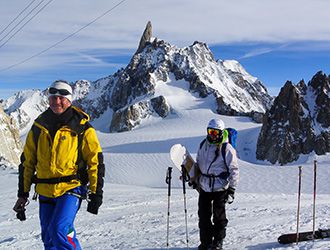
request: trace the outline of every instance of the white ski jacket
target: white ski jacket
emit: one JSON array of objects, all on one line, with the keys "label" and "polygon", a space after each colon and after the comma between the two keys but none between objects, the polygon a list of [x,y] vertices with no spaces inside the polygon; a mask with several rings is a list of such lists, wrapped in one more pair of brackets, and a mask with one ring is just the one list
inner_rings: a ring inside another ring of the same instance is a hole
[{"label": "white ski jacket", "polygon": [[[213,192],[225,190],[229,187],[236,188],[238,183],[239,177],[239,171],[238,167],[236,151],[231,144],[227,143],[225,156],[227,165],[229,170],[229,174],[228,178],[222,178],[218,175],[227,171],[223,157],[221,151],[222,144],[219,145],[211,144],[206,140],[197,152],[196,163],[191,170],[189,174],[192,179],[197,177],[197,181],[200,187],[206,192]],[[219,146],[218,152],[218,156],[216,158],[216,150]],[[195,176],[199,172],[201,173],[199,177]]]}]

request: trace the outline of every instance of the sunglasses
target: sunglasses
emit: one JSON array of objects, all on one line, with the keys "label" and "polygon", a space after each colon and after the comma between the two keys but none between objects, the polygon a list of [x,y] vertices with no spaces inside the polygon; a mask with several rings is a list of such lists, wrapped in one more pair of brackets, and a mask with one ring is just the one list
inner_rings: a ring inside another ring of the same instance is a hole
[{"label": "sunglasses", "polygon": [[68,90],[64,89],[59,89],[51,87],[50,89],[49,87],[49,93],[53,95],[58,94],[62,96],[70,95],[71,94]]},{"label": "sunglasses", "polygon": [[210,128],[208,128],[207,131],[208,135],[214,136],[218,136],[222,135],[222,131],[218,129]]}]

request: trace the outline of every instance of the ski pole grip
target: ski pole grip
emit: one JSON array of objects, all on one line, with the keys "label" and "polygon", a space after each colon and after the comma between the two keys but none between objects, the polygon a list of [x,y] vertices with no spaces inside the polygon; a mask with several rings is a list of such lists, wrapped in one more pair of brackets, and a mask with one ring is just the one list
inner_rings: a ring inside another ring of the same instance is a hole
[{"label": "ski pole grip", "polygon": [[170,196],[171,192],[171,181],[172,175],[171,177],[172,173],[172,167],[168,167],[166,178],[166,182],[168,185],[168,196]]},{"label": "ski pole grip", "polygon": [[166,174],[166,179],[165,180],[166,184],[169,184],[171,182],[172,176],[172,167],[168,167]]},{"label": "ski pole grip", "polygon": [[165,179],[166,184],[170,184],[171,177],[172,171],[172,167],[168,167],[167,173],[166,176],[166,181]]}]

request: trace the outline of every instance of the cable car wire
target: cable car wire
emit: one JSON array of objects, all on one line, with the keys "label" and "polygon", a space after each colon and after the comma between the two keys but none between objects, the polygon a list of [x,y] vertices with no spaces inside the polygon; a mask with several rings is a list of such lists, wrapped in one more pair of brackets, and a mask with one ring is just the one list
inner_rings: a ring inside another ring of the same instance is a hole
[{"label": "cable car wire", "polygon": [[82,30],[86,28],[94,23],[112,11],[118,7],[126,1],[128,0],[122,0],[110,9],[105,12],[99,16],[94,19],[90,22],[69,35],[63,39],[59,41],[45,49],[23,60],[19,62],[7,67],[0,70],[0,73],[8,70],[25,63],[26,62],[36,57],[37,57],[60,44],[65,41],[72,37],[78,33]]},{"label": "cable car wire", "polygon": [[[42,9],[40,9],[29,19],[13,34],[3,43],[0,45],[0,49],[1,48],[6,44],[20,31],[35,17],[47,6],[54,0],[49,0],[45,5],[40,8]],[[4,37],[0,39],[0,42],[9,35],[11,31],[12,31],[23,21],[38,7],[39,7],[41,3],[45,1],[46,0],[43,0],[34,8],[16,25],[11,29],[9,33],[7,33]]]},{"label": "cable car wire", "polygon": [[31,0],[33,1],[29,3],[16,17],[0,32],[0,35],[4,33],[12,23],[14,23],[25,11],[26,10],[33,4],[33,2],[37,1],[35,0]]}]

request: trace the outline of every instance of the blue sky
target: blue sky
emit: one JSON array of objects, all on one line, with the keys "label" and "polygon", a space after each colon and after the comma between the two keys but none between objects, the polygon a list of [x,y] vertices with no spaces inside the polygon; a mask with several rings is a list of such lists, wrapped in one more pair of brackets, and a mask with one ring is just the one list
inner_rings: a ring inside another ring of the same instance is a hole
[{"label": "blue sky", "polygon": [[[322,71],[329,75],[330,73],[330,50],[326,47],[330,42],[303,41],[290,44],[278,44],[264,43],[254,44],[220,45],[211,48],[216,57],[216,58],[227,59],[234,59],[240,62],[250,74],[259,78],[264,83],[271,94],[276,95],[280,89],[288,80],[297,83],[303,79],[307,84],[318,71]],[[252,51],[256,51],[252,55],[248,55]]]},{"label": "blue sky", "polygon": [[[330,17],[328,13],[330,2],[325,0],[248,0],[229,1],[225,0],[210,0],[206,1],[194,0],[141,0],[137,1],[127,0],[110,1],[106,0],[91,1],[87,0],[55,1],[25,1],[13,0],[0,2],[0,98],[6,98],[18,90],[35,88],[44,89],[55,79],[65,79],[75,81],[80,79],[95,80],[112,74],[120,68],[126,66],[137,47],[147,21],[151,20],[153,28],[153,36],[180,47],[190,46],[196,40],[207,43],[217,59],[233,59],[239,61],[251,75],[259,78],[265,85],[271,94],[275,95],[288,79],[296,83],[303,78],[307,83],[319,69],[329,75],[330,53]],[[24,13],[6,31],[5,28],[28,4],[32,4],[25,14],[30,10],[32,14],[18,24]]]}]

